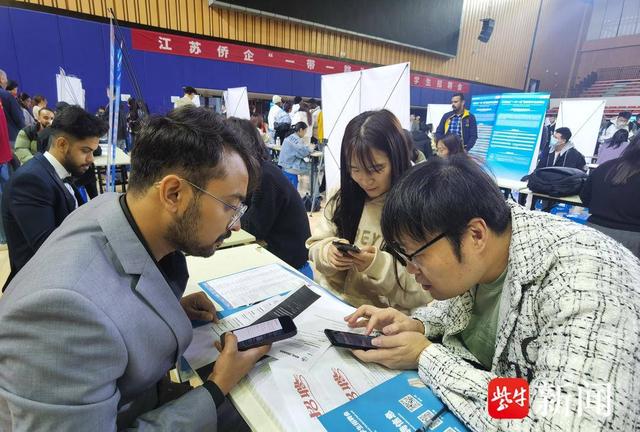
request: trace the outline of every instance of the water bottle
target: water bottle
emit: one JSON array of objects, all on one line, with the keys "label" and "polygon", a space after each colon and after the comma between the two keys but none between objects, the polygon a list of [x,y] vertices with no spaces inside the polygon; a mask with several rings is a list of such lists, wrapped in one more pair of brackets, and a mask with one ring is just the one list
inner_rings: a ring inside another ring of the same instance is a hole
[{"label": "water bottle", "polygon": [[280,137],[277,137],[276,140],[275,145],[278,147],[282,146],[281,145]]}]

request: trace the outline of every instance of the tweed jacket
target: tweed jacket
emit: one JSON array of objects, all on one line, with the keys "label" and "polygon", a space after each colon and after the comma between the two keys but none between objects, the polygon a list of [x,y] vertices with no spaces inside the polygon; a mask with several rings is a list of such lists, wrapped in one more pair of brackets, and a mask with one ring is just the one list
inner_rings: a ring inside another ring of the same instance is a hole
[{"label": "tweed jacket", "polygon": [[[467,327],[474,302],[475,289],[449,300],[437,301],[414,311],[413,317],[424,322],[426,337],[435,342],[425,349],[419,357],[419,373],[423,381],[434,390],[454,413],[474,431],[602,431],[625,431],[640,430],[640,277],[640,261],[625,248],[601,233],[564,219],[540,212],[532,212],[510,202],[512,219],[512,233],[507,271],[499,309],[499,320],[491,371],[486,371],[473,364],[477,361],[456,335]],[[529,414],[520,420],[494,420],[487,414],[488,382],[495,377],[522,377],[529,382]]]}]

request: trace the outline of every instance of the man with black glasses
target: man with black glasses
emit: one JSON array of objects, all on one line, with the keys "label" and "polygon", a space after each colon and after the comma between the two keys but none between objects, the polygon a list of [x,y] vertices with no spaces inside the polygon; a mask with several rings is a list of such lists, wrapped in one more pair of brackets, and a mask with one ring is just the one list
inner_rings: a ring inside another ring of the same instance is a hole
[{"label": "man with black glasses", "polygon": [[183,297],[188,277],[184,253],[208,258],[231,232],[240,228],[239,220],[247,207],[242,203],[259,176],[259,166],[249,149],[226,127],[220,117],[203,108],[183,107],[163,117],[153,118],[142,128],[132,154],[130,186],[126,195],[104,194],[78,209],[55,231],[10,284],[0,302],[0,340],[3,348],[0,363],[6,374],[0,374],[0,430],[109,430],[216,431],[219,410],[228,392],[270,348],[264,347],[238,352],[235,336],[229,334],[211,375],[202,387],[193,390],[166,404],[159,385],[193,338],[190,320],[215,320],[215,308],[203,293]]},{"label": "man with black glasses", "polygon": [[[640,263],[627,249],[592,229],[540,212],[531,212],[513,203],[506,203],[494,182],[476,163],[467,158],[455,157],[448,159],[437,158],[412,168],[389,193],[382,215],[382,230],[389,249],[435,300],[426,307],[416,309],[411,317],[390,308],[383,309],[364,305],[346,319],[351,326],[380,330],[383,334],[372,341],[379,349],[353,352],[359,359],[398,369],[419,369],[420,377],[462,421],[474,430],[637,430],[640,426],[640,362],[636,353],[640,335]],[[527,417],[515,420],[496,420],[486,413],[489,396],[488,383],[496,377],[524,378],[528,383]]]}]

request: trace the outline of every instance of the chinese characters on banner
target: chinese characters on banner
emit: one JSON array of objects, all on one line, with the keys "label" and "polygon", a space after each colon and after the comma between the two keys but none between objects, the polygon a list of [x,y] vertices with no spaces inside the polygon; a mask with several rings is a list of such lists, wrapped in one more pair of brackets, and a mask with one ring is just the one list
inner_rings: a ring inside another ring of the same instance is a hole
[{"label": "chinese characters on banner", "polygon": [[[136,29],[131,29],[132,48],[137,50],[231,62],[249,64],[315,73],[326,74],[348,72],[368,69],[369,66],[359,65],[327,59],[248,46],[208,40],[144,30]],[[420,74],[411,74],[411,85],[415,87],[437,89],[445,91],[468,93],[470,89],[468,83]]]}]

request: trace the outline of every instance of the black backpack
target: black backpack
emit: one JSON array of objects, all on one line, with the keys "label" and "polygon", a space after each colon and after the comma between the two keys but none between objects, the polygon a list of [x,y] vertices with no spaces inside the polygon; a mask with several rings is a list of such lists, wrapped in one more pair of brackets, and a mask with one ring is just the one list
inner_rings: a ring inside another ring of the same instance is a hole
[{"label": "black backpack", "polygon": [[583,185],[587,178],[587,174],[579,169],[567,167],[546,167],[537,169],[523,180],[528,182],[528,188],[533,192],[547,195],[555,197],[565,197],[579,194],[581,192]]}]

